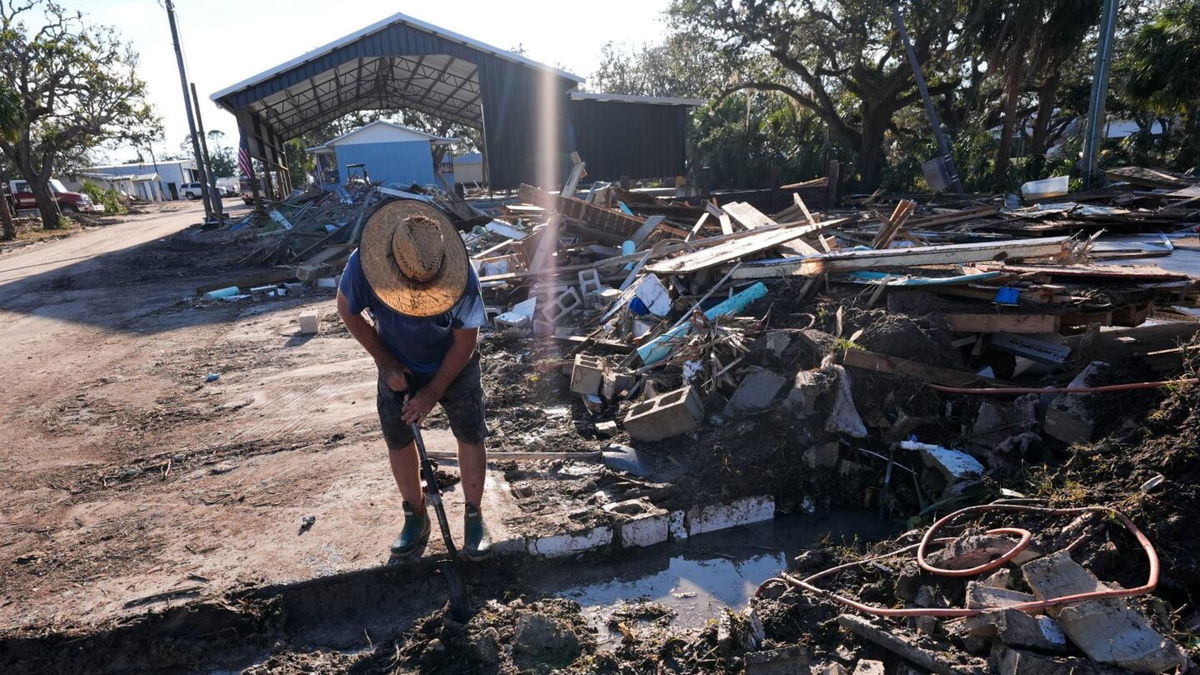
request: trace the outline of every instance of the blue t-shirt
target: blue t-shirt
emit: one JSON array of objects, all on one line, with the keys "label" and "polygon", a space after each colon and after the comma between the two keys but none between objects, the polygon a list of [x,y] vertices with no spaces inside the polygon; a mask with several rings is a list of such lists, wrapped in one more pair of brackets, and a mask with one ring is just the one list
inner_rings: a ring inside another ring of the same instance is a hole
[{"label": "blue t-shirt", "polygon": [[462,296],[450,310],[440,315],[422,318],[407,316],[396,312],[381,302],[371,289],[362,269],[358,252],[356,249],[349,257],[340,282],[339,291],[348,299],[350,311],[356,313],[368,308],[374,319],[377,330],[386,346],[402,363],[415,372],[432,373],[438,370],[453,341],[452,330],[482,327],[486,322],[486,315],[478,278],[473,268],[469,266],[467,287]]}]

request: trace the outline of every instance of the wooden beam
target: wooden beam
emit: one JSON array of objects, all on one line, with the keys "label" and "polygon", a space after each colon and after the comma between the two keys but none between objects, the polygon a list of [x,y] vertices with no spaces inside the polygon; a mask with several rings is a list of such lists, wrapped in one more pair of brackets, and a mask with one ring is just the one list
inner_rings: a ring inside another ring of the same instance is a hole
[{"label": "wooden beam", "polygon": [[988,387],[1001,386],[998,382],[974,374],[970,372],[940,367],[908,359],[857,349],[848,349],[843,356],[842,363],[847,366],[875,372],[904,375],[927,382],[941,385],[963,387],[984,386]]},{"label": "wooden beam", "polygon": [[1010,333],[1019,334],[1054,333],[1060,329],[1062,322],[1061,316],[1049,314],[1008,314],[978,313],[974,314],[961,313],[957,314],[944,314],[952,331],[966,333]]},{"label": "wooden beam", "polygon": [[843,219],[820,223],[816,226],[774,229],[767,231],[755,231],[748,236],[727,242],[707,250],[696,251],[679,257],[654,263],[647,266],[647,270],[655,273],[668,274],[690,273],[735,260],[739,258],[766,250],[808,234],[813,234],[821,230],[845,222]]},{"label": "wooden beam", "polygon": [[981,242],[881,250],[835,252],[765,265],[746,265],[739,269],[734,278],[745,279],[796,276],[814,276],[819,274],[867,269],[945,264],[957,264],[1009,259],[1046,258],[1062,253],[1070,237],[1057,237]]}]

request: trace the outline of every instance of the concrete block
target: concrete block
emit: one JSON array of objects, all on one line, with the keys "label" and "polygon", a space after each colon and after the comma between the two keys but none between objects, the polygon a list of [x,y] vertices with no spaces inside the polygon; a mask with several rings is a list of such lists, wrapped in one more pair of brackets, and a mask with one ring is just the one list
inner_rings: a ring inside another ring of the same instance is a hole
[{"label": "concrete block", "polygon": [[607,367],[605,360],[597,357],[581,354],[576,354],[570,381],[570,390],[575,393],[587,395],[596,395],[600,392],[604,373]]},{"label": "concrete block", "polygon": [[668,524],[669,534],[671,539],[680,541],[688,538],[688,532],[686,526],[686,513],[682,510],[676,510],[669,513],[669,526]]},{"label": "concrete block", "polygon": [[496,316],[493,320],[494,326],[499,330],[509,330],[513,329],[522,330],[530,330],[532,321],[529,316],[515,312],[505,312]]},{"label": "concrete block", "polygon": [[[1143,614],[1130,607],[1125,599],[1114,598],[1085,601],[1047,610],[1058,620],[1067,636],[1092,660],[1138,671],[1160,672],[1183,667],[1188,661],[1180,647],[1154,629]],[[1040,599],[1090,592],[1110,588],[1070,558],[1068,551],[1059,552],[1027,563],[1022,568],[1029,586]]]},{"label": "concrete block", "polygon": [[767,409],[771,404],[776,396],[787,382],[785,378],[769,370],[761,369],[752,372],[744,377],[722,412],[723,417],[731,418],[738,414],[747,414],[760,412]]},{"label": "concrete block", "polygon": [[594,268],[588,268],[590,269],[580,270],[577,274],[581,294],[586,297],[591,293],[600,290],[603,286],[598,271]]},{"label": "concrete block", "polygon": [[299,326],[299,333],[303,335],[315,334],[319,332],[319,314],[314,310],[308,310],[300,313],[298,318]]},{"label": "concrete block", "polygon": [[697,428],[703,416],[703,406],[697,391],[688,386],[661,395],[636,404],[630,408],[622,424],[633,439],[641,441],[655,441],[676,436],[690,432]]},{"label": "concrete block", "polygon": [[641,498],[604,505],[604,510],[610,513],[619,514],[623,518],[616,526],[618,541],[623,548],[637,548],[650,546],[668,541],[669,536],[670,514],[667,510],[655,506],[645,498]]},{"label": "concrete block", "polygon": [[999,675],[1120,675],[1129,671],[1103,666],[1088,659],[1059,656],[1052,656],[1010,647],[1000,642],[994,642],[988,662],[992,673]]},{"label": "concrete block", "polygon": [[624,371],[606,370],[603,375],[601,389],[601,395],[607,400],[611,401],[623,396],[623,394],[631,389],[636,382],[636,377],[631,371]]},{"label": "concrete block", "polygon": [[603,525],[581,531],[528,539],[528,554],[548,558],[553,558],[569,556],[581,552],[600,548],[610,545],[614,538],[614,531],[612,527],[607,525]]},{"label": "concrete block", "polygon": [[769,520],[774,517],[775,506],[773,497],[764,495],[744,498],[725,503],[692,507],[686,513],[686,524],[689,536],[731,528]]}]

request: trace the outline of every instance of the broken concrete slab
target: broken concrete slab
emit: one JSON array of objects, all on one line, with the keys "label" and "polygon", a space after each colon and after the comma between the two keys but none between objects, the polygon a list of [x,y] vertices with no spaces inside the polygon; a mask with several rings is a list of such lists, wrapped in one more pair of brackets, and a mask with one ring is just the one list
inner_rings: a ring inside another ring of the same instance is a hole
[{"label": "broken concrete slab", "polygon": [[921,667],[940,675],[982,675],[988,672],[987,667],[984,663],[975,660],[965,663],[957,663],[945,652],[925,648],[917,645],[917,638],[909,636],[906,631],[894,625],[883,628],[868,620],[854,615],[842,614],[837,619],[839,626],[904,658]]},{"label": "broken concrete slab", "polygon": [[1068,648],[1067,638],[1060,625],[1052,618],[1044,615],[1036,616],[1014,609],[997,609],[972,617],[968,617],[963,623],[964,630],[971,635],[985,637],[994,637],[1010,646],[1039,649],[1045,651],[1061,651]]},{"label": "broken concrete slab", "polygon": [[655,441],[688,433],[696,429],[703,416],[703,406],[697,390],[690,386],[686,386],[636,404],[630,408],[623,422],[623,426],[633,439],[641,441]]},{"label": "broken concrete slab", "polygon": [[885,667],[882,661],[867,659],[860,659],[856,664],[852,675],[885,675]]},{"label": "broken concrete slab", "polygon": [[809,675],[811,657],[808,649],[802,646],[791,646],[782,648],[745,653],[743,662],[746,675]]},{"label": "broken concrete slab", "polygon": [[1127,672],[1117,668],[1106,667],[1088,659],[1058,656],[1050,656],[1015,648],[997,642],[993,644],[989,659],[990,670],[997,675],[1116,675]]},{"label": "broken concrete slab", "polygon": [[837,383],[834,388],[835,396],[833,407],[825,426],[828,431],[835,433],[843,433],[855,438],[866,438],[867,430],[854,404],[850,386],[850,379],[846,370],[841,365],[829,365],[829,370],[837,376]]},{"label": "broken concrete slab", "polygon": [[910,448],[907,442],[901,442],[901,446],[907,449],[918,449],[925,465],[936,469],[943,475],[946,485],[942,495],[947,496],[955,494],[979,479],[985,471],[985,467],[971,455],[958,450],[922,443],[912,443]]},{"label": "broken concrete slab", "polygon": [[[1055,398],[1047,410],[1044,425],[1044,430],[1046,434],[1066,443],[1088,442],[1093,438],[1097,421],[1092,410],[1094,394],[1062,394]],[[1104,361],[1094,361],[1086,367],[1070,382],[1069,387],[1076,388],[1099,386],[1107,381],[1111,366]]]},{"label": "broken concrete slab", "polygon": [[[1065,633],[1092,660],[1143,672],[1159,672],[1180,667],[1188,662],[1180,647],[1152,627],[1144,615],[1130,607],[1122,597],[1092,600],[1049,609],[1048,613],[1060,622]],[[1061,551],[1025,564],[1022,568],[1029,586],[1039,598],[1044,599],[1103,590],[1110,588],[1071,558],[1067,551]]]},{"label": "broken concrete slab", "polygon": [[789,412],[798,417],[805,417],[815,412],[816,404],[821,394],[825,391],[826,385],[823,377],[817,370],[801,370],[795,375],[792,388],[785,397],[783,405]]},{"label": "broken concrete slab", "polygon": [[[967,583],[966,594],[966,606],[973,609],[984,608],[1002,608],[1028,602],[1033,602],[1037,600],[1033,595],[1013,590],[986,585],[979,582],[973,581]],[[969,566],[964,564],[960,569]]]},{"label": "broken concrete slab", "polygon": [[755,369],[745,376],[723,410],[721,414],[729,419],[739,414],[750,414],[760,412],[768,409],[776,396],[786,383],[786,379],[770,370],[762,369]]}]

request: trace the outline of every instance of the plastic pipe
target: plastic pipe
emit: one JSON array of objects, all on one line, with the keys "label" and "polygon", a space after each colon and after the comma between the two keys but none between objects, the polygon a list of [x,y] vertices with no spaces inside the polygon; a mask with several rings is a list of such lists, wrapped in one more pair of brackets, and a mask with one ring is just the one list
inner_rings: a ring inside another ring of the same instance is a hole
[{"label": "plastic pipe", "polygon": [[[690,321],[677,326],[637,349],[640,358],[645,365],[651,365],[667,358],[673,353],[691,329]],[[768,288],[760,281],[704,312],[704,316],[710,320],[740,311],[755,301],[766,296]]]},{"label": "plastic pipe", "polygon": [[934,390],[945,393],[973,395],[1010,395],[1035,394],[1082,394],[1115,392],[1159,388],[1174,385],[1196,384],[1200,382],[1200,378],[1182,378],[1173,380],[1128,383],[1090,387],[1035,388],[1005,387],[981,388],[955,387],[933,384],[928,385]]}]

